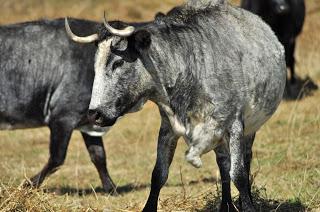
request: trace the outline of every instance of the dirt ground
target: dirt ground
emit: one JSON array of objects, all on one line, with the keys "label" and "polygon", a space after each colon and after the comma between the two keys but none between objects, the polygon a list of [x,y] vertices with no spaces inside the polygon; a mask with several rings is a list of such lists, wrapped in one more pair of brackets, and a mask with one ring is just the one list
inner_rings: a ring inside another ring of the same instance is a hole
[{"label": "dirt ground", "polygon": [[[108,157],[108,165],[111,175],[118,187],[121,196],[114,197],[103,193],[98,175],[90,160],[79,132],[74,132],[65,163],[60,170],[46,180],[43,186],[38,190],[23,189],[19,187],[22,181],[38,172],[48,159],[49,132],[47,128],[11,131],[0,131],[0,211],[138,211],[142,209],[148,195],[152,170],[155,162],[157,133],[160,125],[159,113],[155,105],[148,103],[141,112],[128,115],[119,121],[104,138],[104,142]],[[273,117],[259,132],[255,140],[253,165],[254,185],[256,208],[260,211],[320,211],[320,91],[315,91],[300,100],[287,100],[282,103]],[[161,11],[165,12],[183,1],[164,0],[160,1],[150,0],[45,0],[0,0],[0,25],[44,18],[53,18],[69,16],[100,21],[104,10],[107,12],[109,18],[131,21],[151,20],[156,12]],[[182,139],[179,143],[166,186],[161,191],[159,211],[204,211],[217,210],[220,197],[219,174],[213,152],[203,156],[204,167],[196,170],[184,161],[184,153],[187,148]],[[306,0],[307,8],[307,17],[303,31],[299,39],[296,53],[297,65],[297,73],[302,80],[307,77],[320,86],[320,0]],[[237,193],[233,192],[236,200]]]}]

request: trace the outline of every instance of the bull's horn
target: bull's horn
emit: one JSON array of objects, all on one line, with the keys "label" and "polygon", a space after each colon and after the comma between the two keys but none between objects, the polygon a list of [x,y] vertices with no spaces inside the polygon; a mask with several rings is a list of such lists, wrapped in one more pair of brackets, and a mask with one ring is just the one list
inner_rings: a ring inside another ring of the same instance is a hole
[{"label": "bull's horn", "polygon": [[98,40],[99,38],[98,34],[94,34],[89,36],[81,37],[74,34],[71,29],[69,25],[68,20],[69,19],[65,18],[65,25],[66,31],[69,37],[74,41],[80,43],[91,43]]},{"label": "bull's horn", "polygon": [[120,30],[114,28],[107,22],[105,12],[104,15],[104,25],[109,32],[113,35],[119,36],[122,37],[128,37],[132,35],[134,33],[135,29],[133,26],[129,26],[124,29]]}]

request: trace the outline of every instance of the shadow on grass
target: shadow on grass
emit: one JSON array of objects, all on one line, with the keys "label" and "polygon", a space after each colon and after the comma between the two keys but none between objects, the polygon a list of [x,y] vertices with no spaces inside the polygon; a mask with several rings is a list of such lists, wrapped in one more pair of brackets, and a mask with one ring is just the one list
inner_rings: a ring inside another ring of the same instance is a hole
[{"label": "shadow on grass", "polygon": [[[253,187],[252,190],[252,195],[255,209],[259,212],[268,212],[272,211],[283,212],[302,212],[307,211],[307,208],[303,205],[299,199],[279,200],[271,199],[267,197],[266,190],[265,188],[261,188]],[[216,211],[219,211],[219,207],[221,202],[221,193],[220,191],[218,192],[212,193],[205,198],[207,202],[204,208],[203,208],[197,211],[199,212]],[[239,197],[237,197],[233,199],[236,207],[239,208]]]},{"label": "shadow on grass", "polygon": [[296,77],[296,79],[295,83],[288,82],[288,85],[286,85],[286,89],[284,95],[284,99],[287,100],[300,100],[304,98],[304,97],[311,96],[314,91],[318,90],[318,86],[317,85],[311,78],[307,76],[305,79],[299,78],[301,77]]},{"label": "shadow on grass", "polygon": [[[63,187],[55,188],[50,188],[44,189],[45,192],[50,193],[54,193],[58,195],[66,195],[64,194],[73,195],[77,195],[81,196],[90,195],[95,193],[104,194],[108,195],[102,187],[92,188],[84,188],[86,189],[79,188],[79,189],[72,187],[67,186]],[[122,194],[129,193],[129,192],[142,190],[151,186],[148,184],[135,185],[133,184],[128,184],[126,185],[117,187],[117,193],[121,195]]]},{"label": "shadow on grass", "polygon": [[[94,194],[94,193],[105,194],[105,190],[101,187],[94,188],[87,188],[83,189],[79,188],[79,189],[71,187],[65,186],[66,187],[52,188],[54,187],[43,189],[47,193],[54,193],[58,195],[66,195],[64,194],[73,195],[77,195],[82,196]],[[128,184],[126,185],[117,187],[117,193],[121,195],[122,194],[124,194],[135,191],[138,191],[150,188],[150,184]],[[211,177],[209,178],[204,178],[200,180],[195,181],[191,181],[187,184],[191,185],[195,185],[201,183],[209,183],[211,184],[217,182],[215,178]],[[173,184],[169,183],[164,186],[169,187],[180,187],[185,186],[181,183],[177,183]]]}]

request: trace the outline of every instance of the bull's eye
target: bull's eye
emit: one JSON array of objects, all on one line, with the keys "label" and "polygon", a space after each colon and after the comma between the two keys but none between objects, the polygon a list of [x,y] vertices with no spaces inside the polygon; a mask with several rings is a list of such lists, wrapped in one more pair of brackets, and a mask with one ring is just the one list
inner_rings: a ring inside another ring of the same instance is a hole
[{"label": "bull's eye", "polygon": [[122,66],[124,63],[125,62],[121,59],[122,60],[118,60],[113,63],[112,68],[113,71],[118,68]]}]

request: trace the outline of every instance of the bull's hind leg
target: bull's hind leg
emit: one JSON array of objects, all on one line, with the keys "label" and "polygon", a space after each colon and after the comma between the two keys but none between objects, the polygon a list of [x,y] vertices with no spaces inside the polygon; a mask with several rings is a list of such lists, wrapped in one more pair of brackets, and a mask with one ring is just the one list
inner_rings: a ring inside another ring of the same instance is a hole
[{"label": "bull's hind leg", "polygon": [[233,205],[231,196],[230,179],[229,170],[230,172],[230,156],[228,151],[224,145],[219,145],[215,150],[217,163],[219,167],[221,177],[222,189],[222,199],[219,211],[224,212],[233,211],[237,211],[236,207]]},{"label": "bull's hind leg", "polygon": [[83,138],[85,142],[87,149],[90,155],[91,160],[95,166],[99,174],[105,192],[110,193],[116,194],[116,188],[108,172],[107,167],[106,157],[105,150],[103,144],[102,138],[100,137],[96,137],[90,136],[85,133],[82,133]]},{"label": "bull's hind leg", "polygon": [[255,133],[253,134],[245,137],[245,165],[248,177],[248,185],[249,195],[252,202],[251,187],[252,182],[250,180],[251,173],[250,172],[251,168],[252,154],[252,148],[255,137]]},{"label": "bull's hind leg", "polygon": [[162,113],[162,119],[161,128],[159,134],[157,152],[157,157],[156,164],[153,171],[152,175],[151,186],[151,190],[146,204],[143,210],[145,212],[156,212],[157,210],[158,199],[161,189],[166,182],[168,177],[169,171],[169,167],[172,161],[176,147],[178,137],[174,133],[171,128],[170,124],[166,117],[163,117]]},{"label": "bull's hind leg", "polygon": [[[255,132],[254,134],[247,136],[244,138],[245,152],[244,159],[245,167],[247,174],[248,178],[247,181],[249,196],[251,201],[253,201],[252,196],[251,189],[251,185],[252,183],[250,179],[251,174],[250,171],[251,167],[252,153],[252,148],[255,137]],[[241,199],[239,200],[240,204],[240,208],[242,208],[242,204]]]},{"label": "bull's hind leg", "polygon": [[250,197],[249,186],[249,178],[245,162],[245,139],[244,134],[243,123],[239,120],[235,120],[229,132],[230,136],[229,144],[230,152],[231,165],[230,174],[231,179],[239,191],[242,209],[244,211],[255,211]]},{"label": "bull's hind leg", "polygon": [[[41,171],[36,175],[30,179],[31,183],[31,187],[32,186],[35,187],[39,187],[42,183],[44,181],[45,177],[55,172],[58,168],[60,166],[63,164],[66,156],[67,149],[72,132],[75,126],[71,121],[64,119],[60,120],[51,121],[49,125],[51,135],[50,136],[50,148],[49,146],[50,155],[49,159],[47,163]],[[26,184],[26,185],[30,185],[30,184]]]}]

